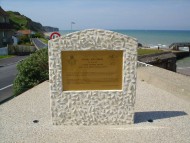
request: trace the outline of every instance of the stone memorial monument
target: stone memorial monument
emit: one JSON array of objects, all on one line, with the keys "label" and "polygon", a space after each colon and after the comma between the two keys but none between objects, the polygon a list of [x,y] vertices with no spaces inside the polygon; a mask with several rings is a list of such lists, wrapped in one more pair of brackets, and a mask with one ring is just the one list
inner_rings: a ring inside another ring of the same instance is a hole
[{"label": "stone memorial monument", "polygon": [[49,77],[50,87],[51,109],[52,119],[54,125],[111,125],[129,124],[133,123],[134,117],[134,108],[136,92],[136,76],[137,54],[137,40],[133,38],[115,32],[103,30],[91,29],[93,30],[86,30],[69,34],[49,41],[48,45],[49,51]]}]

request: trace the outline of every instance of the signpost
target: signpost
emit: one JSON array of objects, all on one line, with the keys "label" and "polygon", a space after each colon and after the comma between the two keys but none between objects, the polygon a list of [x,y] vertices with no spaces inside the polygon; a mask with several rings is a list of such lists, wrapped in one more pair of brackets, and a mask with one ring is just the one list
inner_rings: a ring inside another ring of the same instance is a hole
[{"label": "signpost", "polygon": [[50,36],[50,40],[51,39],[57,38],[61,36],[61,34],[57,32],[53,32]]}]

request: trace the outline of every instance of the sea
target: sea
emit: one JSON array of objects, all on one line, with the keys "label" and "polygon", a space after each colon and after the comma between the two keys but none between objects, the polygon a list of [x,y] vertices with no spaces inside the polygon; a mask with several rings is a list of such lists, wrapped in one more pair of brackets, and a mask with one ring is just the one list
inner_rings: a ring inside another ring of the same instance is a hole
[{"label": "sea", "polygon": [[[190,42],[190,30],[110,30],[116,32],[133,37],[139,40],[138,41],[138,42],[147,47],[153,48],[157,48],[158,46],[161,48],[168,48],[172,43],[181,42]],[[177,61],[177,67],[180,68],[189,68],[190,66],[190,57],[188,57]],[[63,35],[70,34],[68,33],[79,31],[77,30],[60,30],[59,32]],[[190,50],[186,47],[183,47],[182,50]]]}]

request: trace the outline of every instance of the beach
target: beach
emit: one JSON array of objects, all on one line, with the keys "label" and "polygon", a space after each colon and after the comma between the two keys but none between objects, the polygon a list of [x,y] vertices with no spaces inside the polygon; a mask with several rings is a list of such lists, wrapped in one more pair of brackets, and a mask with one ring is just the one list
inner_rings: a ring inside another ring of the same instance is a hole
[{"label": "beach", "polygon": [[190,56],[185,58],[184,58],[180,60],[178,60],[176,64],[177,64],[177,72],[182,74],[190,76]]}]

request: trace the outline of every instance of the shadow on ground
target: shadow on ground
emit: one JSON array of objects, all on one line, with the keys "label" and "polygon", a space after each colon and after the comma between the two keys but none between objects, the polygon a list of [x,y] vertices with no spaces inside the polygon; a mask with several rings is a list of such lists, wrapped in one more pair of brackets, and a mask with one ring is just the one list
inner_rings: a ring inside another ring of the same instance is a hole
[{"label": "shadow on ground", "polygon": [[173,117],[182,116],[188,115],[188,114],[182,111],[150,111],[146,112],[135,112],[134,122],[136,123],[147,122],[147,121],[152,122],[155,120],[169,118]]}]

